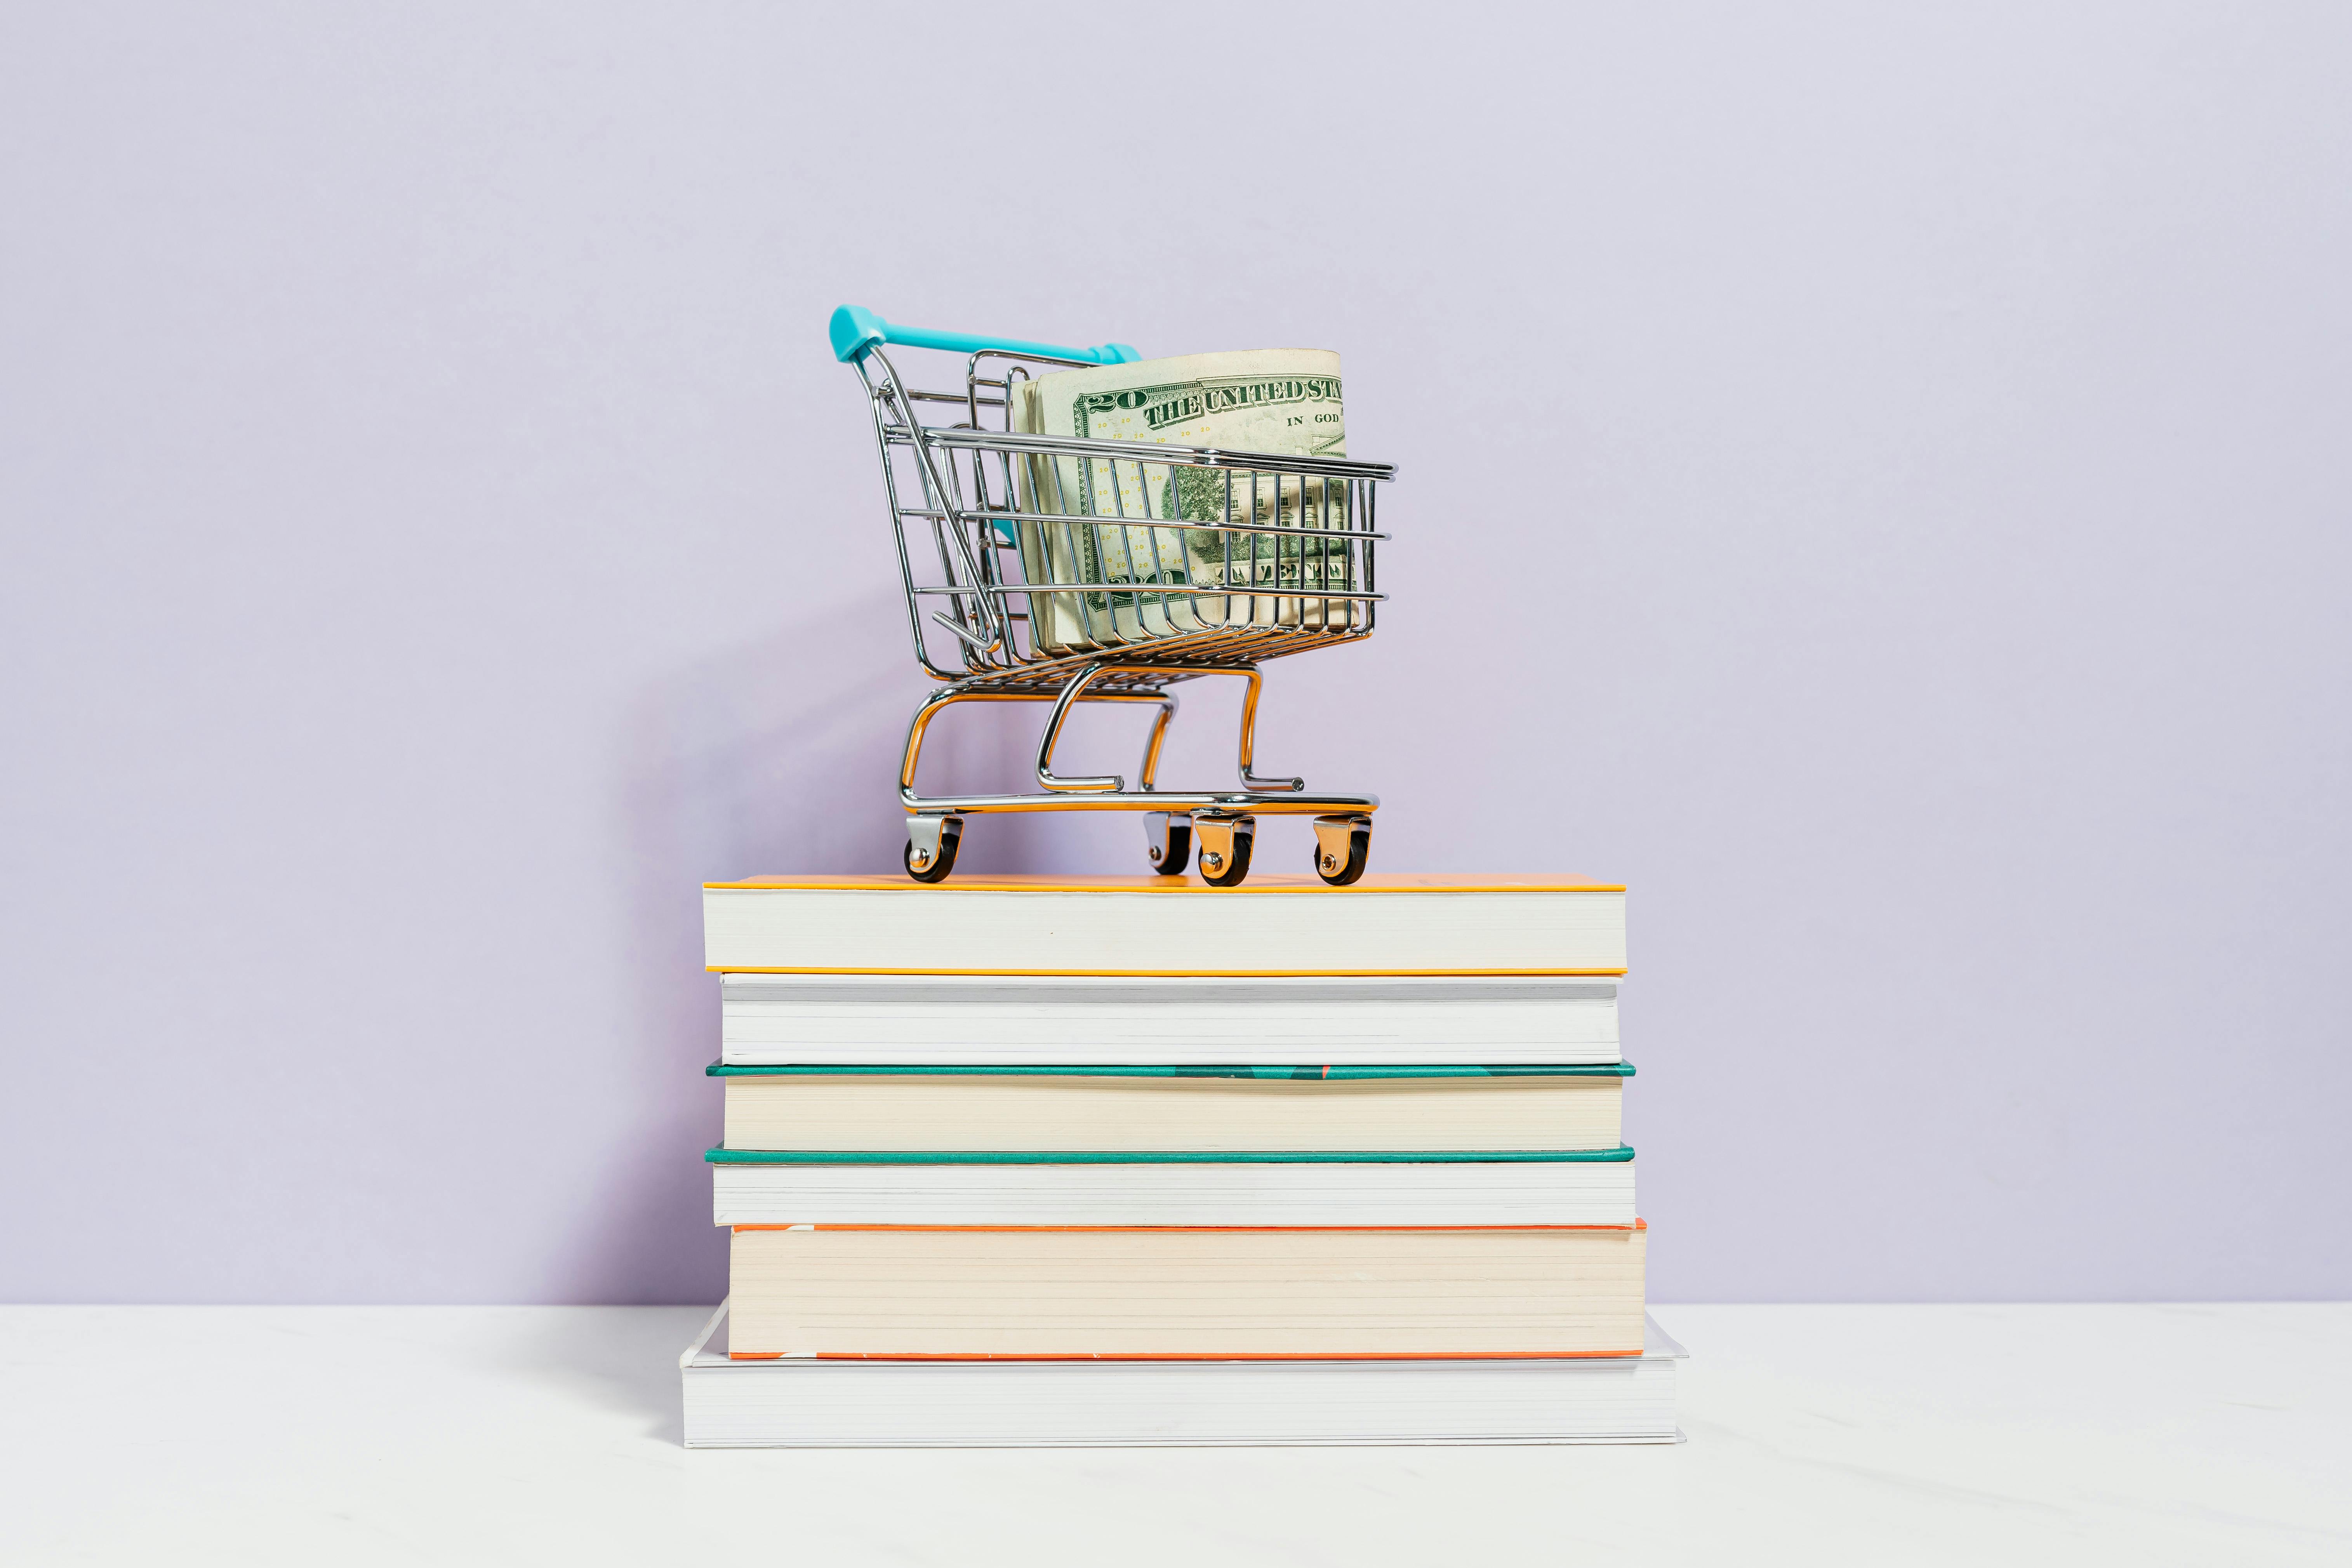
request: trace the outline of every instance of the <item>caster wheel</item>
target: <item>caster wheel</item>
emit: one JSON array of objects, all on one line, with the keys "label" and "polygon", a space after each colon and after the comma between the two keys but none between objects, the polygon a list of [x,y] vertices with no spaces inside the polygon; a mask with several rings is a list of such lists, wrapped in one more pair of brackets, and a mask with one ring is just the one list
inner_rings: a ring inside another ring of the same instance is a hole
[{"label": "caster wheel", "polygon": [[918,881],[933,884],[944,881],[952,871],[959,846],[961,824],[960,819],[950,817],[940,824],[937,851],[923,850],[921,864],[918,864],[918,846],[911,829],[909,839],[902,850],[902,862],[908,874]]},{"label": "caster wheel", "polygon": [[1211,847],[1213,841],[1204,842],[1200,858],[1200,871],[1204,882],[1213,887],[1230,888],[1240,885],[1247,875],[1250,865],[1254,834],[1248,831],[1235,831],[1231,834],[1229,847],[1223,849]]},{"label": "caster wheel", "polygon": [[1155,873],[1165,876],[1181,876],[1187,868],[1192,851],[1192,825],[1189,817],[1171,815],[1159,821],[1147,820],[1148,857]]},{"label": "caster wheel", "polygon": [[[1313,865],[1317,875],[1327,884],[1338,888],[1351,885],[1362,877],[1368,864],[1370,830],[1367,822],[1340,819],[1317,819],[1317,839]],[[1341,843],[1341,833],[1332,829],[1344,828],[1344,849]]]}]

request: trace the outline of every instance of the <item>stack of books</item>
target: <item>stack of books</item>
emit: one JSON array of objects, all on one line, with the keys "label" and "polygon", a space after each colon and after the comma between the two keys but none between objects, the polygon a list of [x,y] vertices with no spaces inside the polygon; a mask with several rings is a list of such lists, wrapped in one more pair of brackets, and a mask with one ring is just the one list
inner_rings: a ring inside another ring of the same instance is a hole
[{"label": "stack of books", "polygon": [[1622,888],[1533,879],[1374,876],[1345,889],[1270,876],[1228,890],[1178,878],[975,878],[947,884],[810,875],[708,885],[707,964],[722,977],[724,1144],[709,1152],[717,1224],[731,1230],[730,1295],[681,1360],[688,1446],[1675,1441],[1675,1346],[1647,1317],[1633,1151],[1623,1144],[1617,997],[1625,961]]}]

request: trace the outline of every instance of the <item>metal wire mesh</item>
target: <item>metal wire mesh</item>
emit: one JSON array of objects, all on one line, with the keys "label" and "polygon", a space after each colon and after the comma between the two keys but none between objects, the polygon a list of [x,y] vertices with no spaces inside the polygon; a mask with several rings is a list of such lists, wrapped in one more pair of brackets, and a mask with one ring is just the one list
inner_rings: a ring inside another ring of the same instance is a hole
[{"label": "metal wire mesh", "polygon": [[1374,586],[1376,489],[1394,470],[1375,463],[1030,435],[1008,429],[1012,390],[1032,364],[1075,363],[996,353],[971,355],[961,394],[909,390],[878,349],[857,363],[868,391],[917,659],[934,677],[969,689],[1054,691],[1086,664],[1108,658],[1152,668],[1103,673],[1096,690],[1149,690],[1201,674],[1244,667],[1369,637],[1382,596]]}]

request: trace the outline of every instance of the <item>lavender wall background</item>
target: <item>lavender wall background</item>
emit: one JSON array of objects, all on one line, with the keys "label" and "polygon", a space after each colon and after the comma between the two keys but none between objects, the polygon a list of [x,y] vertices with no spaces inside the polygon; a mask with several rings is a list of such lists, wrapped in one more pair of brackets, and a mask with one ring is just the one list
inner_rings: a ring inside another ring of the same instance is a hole
[{"label": "lavender wall background", "polygon": [[[0,696],[4,710],[0,1300],[668,1302],[715,1299],[723,1271],[698,1152],[716,1135],[714,986],[698,971],[698,880],[777,868],[877,869],[898,853],[887,769],[915,696],[853,380],[824,352],[824,316],[845,299],[902,321],[1178,352],[1303,342],[1345,353],[1353,451],[1400,463],[1379,639],[1272,670],[1262,758],[1385,796],[1377,865],[1600,872],[1633,884],[1632,1102],[1660,1300],[2343,1297],[2352,1292],[2346,1140],[2352,426],[2352,14],[2330,5],[1307,9],[593,7],[23,7],[0,21]],[[1140,837],[1129,822],[981,824],[968,865],[1132,869]],[[1225,769],[1231,694],[1189,695],[1171,773]],[[950,773],[1008,776],[1025,733],[967,720]],[[1123,719],[1082,729],[1069,764],[1129,754]],[[1019,110],[1032,82],[1073,91],[1050,117]],[[1217,172],[1261,146],[1279,159],[1225,186]],[[1262,856],[1304,861],[1305,833],[1276,828]]]}]

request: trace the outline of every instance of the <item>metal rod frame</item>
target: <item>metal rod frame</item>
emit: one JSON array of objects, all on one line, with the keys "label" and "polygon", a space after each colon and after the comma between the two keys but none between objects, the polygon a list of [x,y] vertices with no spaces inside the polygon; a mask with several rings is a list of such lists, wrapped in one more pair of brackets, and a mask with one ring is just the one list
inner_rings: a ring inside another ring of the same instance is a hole
[{"label": "metal rod frame", "polygon": [[[909,813],[924,815],[1002,813],[1066,810],[1223,811],[1260,815],[1313,815],[1378,810],[1377,796],[1306,794],[1304,779],[1261,779],[1252,773],[1257,706],[1263,678],[1254,667],[1202,668],[1185,672],[1190,675],[1234,675],[1246,680],[1236,755],[1242,791],[1167,792],[1157,787],[1157,771],[1168,728],[1179,707],[1177,697],[1157,689],[1105,691],[1087,689],[1097,677],[1109,674],[1158,675],[1168,673],[1161,667],[1095,663],[1070,678],[1058,692],[1019,692],[944,687],[929,694],[910,721],[899,776],[899,801]],[[1044,794],[923,795],[914,788],[922,746],[931,721],[951,705],[977,701],[1031,701],[1053,703],[1035,757],[1034,773]],[[1061,776],[1051,770],[1052,755],[1068,710],[1078,701],[1157,704],[1133,790],[1121,775]]]}]

